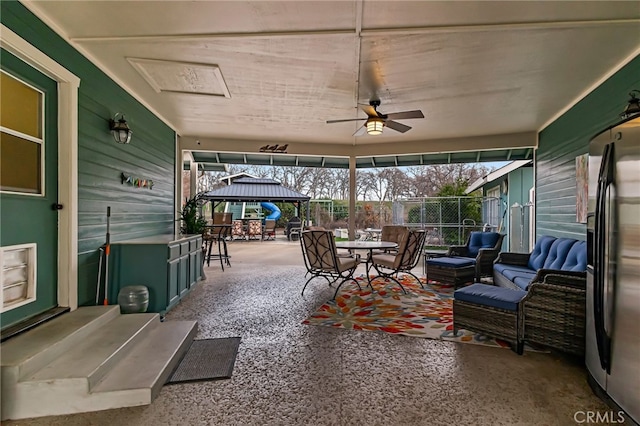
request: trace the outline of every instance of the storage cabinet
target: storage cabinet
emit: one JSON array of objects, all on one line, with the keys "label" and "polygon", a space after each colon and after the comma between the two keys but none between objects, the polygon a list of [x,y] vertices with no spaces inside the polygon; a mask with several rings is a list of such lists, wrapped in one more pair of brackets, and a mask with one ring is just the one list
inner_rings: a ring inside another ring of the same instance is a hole
[{"label": "storage cabinet", "polygon": [[120,288],[131,285],[146,285],[149,289],[149,312],[155,312],[164,313],[173,307],[202,278],[202,237],[198,235],[179,236],[173,235],[162,235],[160,236],[140,238],[112,243],[111,269],[112,273],[110,283],[109,300],[115,301]]}]

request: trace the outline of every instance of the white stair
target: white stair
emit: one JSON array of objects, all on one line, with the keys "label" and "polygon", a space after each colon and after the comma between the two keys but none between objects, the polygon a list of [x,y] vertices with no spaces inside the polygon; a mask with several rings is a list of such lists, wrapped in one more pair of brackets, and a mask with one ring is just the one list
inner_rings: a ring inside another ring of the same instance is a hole
[{"label": "white stair", "polygon": [[118,306],[97,306],[81,308],[52,320],[32,330],[1,343],[2,420],[26,418],[94,411],[123,407],[150,404],[157,395],[169,375],[188,348],[196,333],[197,325],[195,321],[176,321],[160,322],[158,314],[120,314]]}]

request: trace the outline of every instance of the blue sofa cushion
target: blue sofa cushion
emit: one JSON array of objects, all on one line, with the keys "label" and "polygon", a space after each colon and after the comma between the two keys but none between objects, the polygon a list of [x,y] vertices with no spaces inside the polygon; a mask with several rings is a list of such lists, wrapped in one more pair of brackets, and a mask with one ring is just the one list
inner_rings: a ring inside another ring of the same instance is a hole
[{"label": "blue sofa cushion", "polygon": [[534,279],[536,273],[537,272],[533,271],[515,270],[507,269],[502,272],[502,273],[505,277],[511,281],[515,281],[516,278],[525,278],[529,280],[529,282]]},{"label": "blue sofa cushion", "polygon": [[542,268],[549,252],[551,246],[554,241],[556,241],[556,238],[551,236],[543,236],[538,239],[534,248],[532,252],[529,257],[528,267],[534,271]]},{"label": "blue sofa cushion", "polygon": [[549,249],[549,253],[548,253],[543,266],[544,269],[552,269],[559,270],[562,266],[566,259],[567,255],[572,247],[578,240],[573,239],[563,238],[559,238],[554,241]]},{"label": "blue sofa cushion", "polygon": [[578,241],[573,245],[569,251],[563,264],[559,269],[566,271],[577,271],[579,272],[586,271],[587,261],[587,246],[585,241]]},{"label": "blue sofa cushion", "polygon": [[475,266],[475,259],[464,257],[457,257],[445,257],[430,259],[427,260],[427,265],[432,265],[441,267],[458,268],[470,266]]},{"label": "blue sofa cushion", "polygon": [[521,277],[516,277],[512,282],[521,289],[524,290],[528,290],[528,288],[533,278],[534,277],[523,276],[519,276]]},{"label": "blue sofa cushion", "polygon": [[494,248],[500,236],[500,234],[496,232],[485,232],[473,231],[470,235],[468,247],[468,255],[471,257],[477,257],[479,250],[485,248]]},{"label": "blue sofa cushion", "polygon": [[501,309],[513,311],[517,311],[518,304],[527,293],[524,291],[511,289],[478,283],[459,289],[454,292],[454,299],[481,305],[490,306]]},{"label": "blue sofa cushion", "polygon": [[509,264],[498,263],[494,264],[494,271],[506,276],[504,272],[508,270],[511,271],[516,271],[530,273],[534,273],[536,272],[532,270],[527,267],[523,266],[513,265]]}]

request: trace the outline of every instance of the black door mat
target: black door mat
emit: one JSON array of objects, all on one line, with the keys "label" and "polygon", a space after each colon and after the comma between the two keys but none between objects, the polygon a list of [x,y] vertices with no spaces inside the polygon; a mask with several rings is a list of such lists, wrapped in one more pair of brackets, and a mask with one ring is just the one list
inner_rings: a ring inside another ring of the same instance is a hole
[{"label": "black door mat", "polygon": [[185,355],[169,378],[166,384],[170,384],[190,382],[214,380],[231,378],[237,353],[241,338],[239,337],[233,337],[229,338],[220,338],[212,339],[194,340]]}]

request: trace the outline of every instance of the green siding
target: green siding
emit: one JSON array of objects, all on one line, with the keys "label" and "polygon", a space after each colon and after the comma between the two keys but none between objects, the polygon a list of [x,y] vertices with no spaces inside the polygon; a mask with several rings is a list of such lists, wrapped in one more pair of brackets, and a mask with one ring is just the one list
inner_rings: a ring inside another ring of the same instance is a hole
[{"label": "green siding", "polygon": [[[78,278],[79,305],[94,303],[98,264],[98,248],[105,242],[107,206],[111,206],[111,236],[113,241],[173,232],[174,204],[175,133],[165,124],[18,2],[12,1],[1,1],[1,22],[33,45],[64,66],[80,78],[78,120],[78,249],[79,253]],[[109,132],[108,121],[116,112],[124,113],[133,133],[130,145],[116,145]],[[121,184],[120,175],[122,171],[134,177],[154,180],[154,189],[140,188]]]},{"label": "green siding", "polygon": [[558,237],[566,237],[584,240],[586,236],[586,225],[576,222],[576,190],[575,157],[588,152],[589,141],[593,136],[619,120],[619,115],[627,104],[628,94],[631,90],[640,88],[640,55],[627,64],[550,125],[539,133],[539,146],[536,152],[536,236],[551,235]]}]

